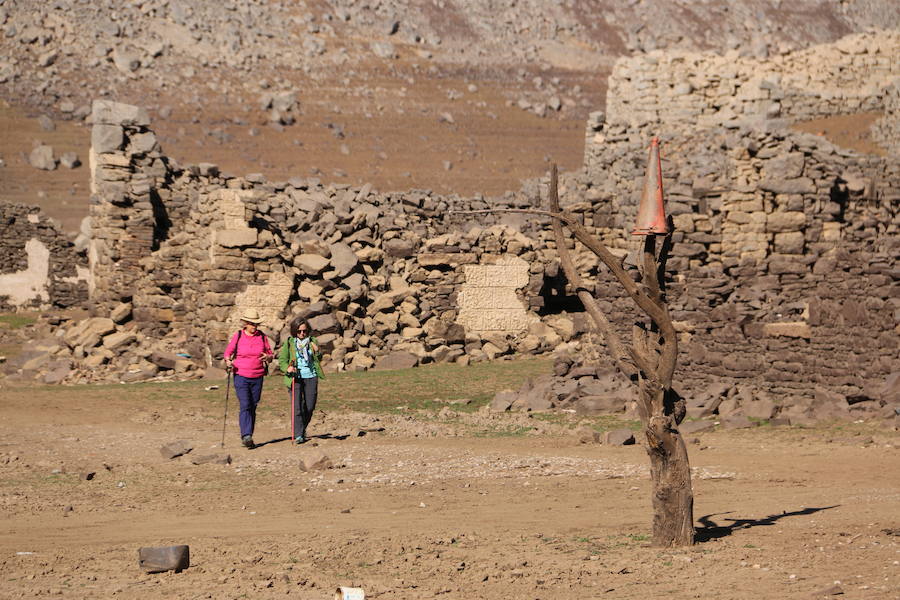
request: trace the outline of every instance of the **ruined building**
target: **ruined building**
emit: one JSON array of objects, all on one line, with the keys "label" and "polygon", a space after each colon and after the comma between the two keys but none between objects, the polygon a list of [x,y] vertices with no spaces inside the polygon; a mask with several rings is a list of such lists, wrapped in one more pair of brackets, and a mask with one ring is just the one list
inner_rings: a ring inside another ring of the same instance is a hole
[{"label": "ruined building", "polygon": [[[872,134],[895,151],[898,128],[900,35],[893,32],[850,36],[837,43],[767,59],[660,51],[619,61],[610,79],[606,114],[595,113],[588,124],[584,168],[563,177],[562,203],[628,263],[632,243],[627,231],[635,214],[650,136],[662,137],[664,186],[677,232],[667,275],[671,309],[682,339],[678,380],[687,391],[703,389],[714,381],[753,385],[801,411],[817,398],[841,396],[857,403],[879,401],[879,384],[898,367],[898,215],[900,164],[894,156],[861,154],[792,128],[792,123],[839,114],[881,112]],[[559,269],[547,220],[510,214],[471,217],[455,210],[532,207],[536,194],[546,197],[545,179],[496,199],[439,196],[425,190],[381,194],[369,186],[323,185],[314,179],[267,180],[261,175],[233,176],[210,164],[180,165],[163,153],[141,108],[98,100],[93,106],[90,292],[94,321],[68,325],[57,354],[73,357],[67,381],[110,376],[143,379],[163,368],[189,372],[213,364],[240,311],[249,306],[261,310],[265,329],[278,338],[290,316],[309,317],[334,369],[350,369],[486,359],[507,354],[576,350],[588,328]],[[575,262],[615,322],[630,328],[630,307],[593,256],[578,251]],[[563,401],[563,393],[550,390],[548,403]]]}]

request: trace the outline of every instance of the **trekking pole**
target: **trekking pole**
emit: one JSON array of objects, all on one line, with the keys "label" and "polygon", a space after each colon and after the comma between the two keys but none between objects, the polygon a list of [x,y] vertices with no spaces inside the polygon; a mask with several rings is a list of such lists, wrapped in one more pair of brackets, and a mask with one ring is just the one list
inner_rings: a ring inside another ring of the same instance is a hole
[{"label": "trekking pole", "polygon": [[291,423],[291,442],[293,445],[295,438],[295,430],[294,397],[294,389],[295,379],[292,375],[291,380],[291,384],[290,405],[289,416]]},{"label": "trekking pole", "polygon": [[225,436],[226,425],[227,419],[227,413],[229,396],[231,384],[231,371],[229,368],[226,372],[226,390],[224,411],[222,433],[222,438],[221,442],[220,447],[224,448]]}]

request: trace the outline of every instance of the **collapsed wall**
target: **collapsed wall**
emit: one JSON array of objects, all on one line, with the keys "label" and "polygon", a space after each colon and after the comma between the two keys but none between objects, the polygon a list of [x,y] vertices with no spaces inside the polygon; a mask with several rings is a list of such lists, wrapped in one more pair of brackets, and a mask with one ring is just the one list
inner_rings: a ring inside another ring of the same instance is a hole
[{"label": "collapsed wall", "polygon": [[[782,414],[800,416],[823,399],[850,398],[859,411],[884,401],[877,385],[898,368],[897,209],[900,169],[895,158],[856,154],[790,128],[790,121],[857,111],[885,111],[878,127],[895,127],[898,35],[885,33],[857,37],[770,61],[683,53],[658,53],[620,60],[610,80],[608,114],[595,113],[588,125],[584,170],[563,176],[562,204],[627,262],[637,243],[627,233],[637,206],[649,137],[661,134],[668,207],[677,229],[666,281],[682,349],[676,381],[700,409],[724,389],[752,389],[757,400],[765,395]],[[318,334],[331,369],[361,369],[433,362],[482,360],[513,353],[584,353],[586,321],[560,270],[548,222],[513,214],[467,215],[456,211],[528,207],[547,182],[529,182],[521,191],[496,199],[439,196],[426,190],[380,193],[368,186],[324,185],[314,179],[267,180],[260,174],[236,177],[211,164],[181,165],[162,154],[144,110],[100,100],[94,104],[91,270],[93,318],[67,325],[51,353],[73,357],[67,381],[147,379],[162,370],[188,377],[215,363],[242,310],[252,307],[263,313],[265,329],[278,341],[289,318],[307,317]],[[601,405],[624,407],[627,397],[614,385],[615,402],[599,402],[596,372],[562,360],[559,375],[572,370],[579,377],[534,388],[516,402],[536,408],[565,405],[589,412]],[[633,321],[634,311],[595,257],[578,248],[575,263],[623,334]]]},{"label": "collapsed wall", "polygon": [[44,309],[52,307],[66,308],[80,304],[87,299],[85,280],[87,276],[87,262],[54,222],[41,214],[37,207],[10,203],[0,203],[0,230],[4,231],[0,239],[0,310]]},{"label": "collapsed wall", "polygon": [[[647,141],[655,134],[662,137],[664,187],[675,226],[673,256],[668,265],[670,307],[682,340],[677,382],[704,400],[709,387],[748,385],[765,390],[789,415],[792,402],[807,412],[810,399],[827,399],[839,394],[861,404],[879,398],[885,377],[899,370],[900,299],[897,268],[900,189],[900,162],[893,156],[864,155],[835,146],[823,138],[791,130],[792,121],[865,111],[887,112],[881,122],[897,122],[891,108],[900,71],[900,34],[884,33],[850,38],[771,61],[682,53],[660,53],[620,60],[610,79],[608,114],[594,113],[587,131],[585,169],[578,186],[590,203],[589,216],[610,245],[623,246],[623,231],[636,213]],[[628,303],[617,294],[617,286],[603,283],[599,296],[612,299],[617,318],[627,314]]]},{"label": "collapsed wall", "polygon": [[[454,211],[488,208],[484,199],[437,196],[426,190],[381,194],[369,186],[323,185],[313,178],[273,182],[258,174],[236,177],[208,164],[182,166],[162,154],[143,109],[99,100],[94,103],[91,162],[92,180],[91,300],[94,317],[73,328],[68,343],[74,354],[93,357],[90,371],[76,367],[71,378],[125,377],[132,380],[155,376],[160,368],[189,371],[215,364],[229,335],[239,326],[239,314],[249,307],[260,311],[264,329],[277,341],[285,336],[289,318],[309,318],[331,369],[364,369],[376,366],[412,366],[422,362],[479,360],[517,352],[546,352],[576,334],[571,324],[560,325],[561,335],[535,315],[543,305],[548,274],[555,275],[551,252],[535,244],[539,225],[514,216],[455,215]],[[528,205],[529,199],[511,194],[503,202],[509,207]],[[109,348],[106,337],[124,334]],[[501,221],[518,223],[518,229],[499,225]]]}]

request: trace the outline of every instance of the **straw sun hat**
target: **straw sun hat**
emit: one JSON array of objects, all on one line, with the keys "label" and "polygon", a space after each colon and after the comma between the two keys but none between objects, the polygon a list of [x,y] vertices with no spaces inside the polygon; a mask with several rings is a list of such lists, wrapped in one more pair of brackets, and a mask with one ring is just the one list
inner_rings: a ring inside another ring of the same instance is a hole
[{"label": "straw sun hat", "polygon": [[262,320],[258,312],[255,308],[249,308],[244,310],[240,317],[240,320],[251,323],[255,324],[259,324]]}]

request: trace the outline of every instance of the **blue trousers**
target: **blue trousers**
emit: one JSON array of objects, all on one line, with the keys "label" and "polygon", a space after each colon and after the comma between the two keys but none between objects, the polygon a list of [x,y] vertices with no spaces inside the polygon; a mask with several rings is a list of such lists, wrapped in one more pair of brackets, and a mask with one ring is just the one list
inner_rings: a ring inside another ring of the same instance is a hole
[{"label": "blue trousers", "polygon": [[236,374],[234,376],[234,385],[240,408],[239,415],[239,421],[241,436],[252,435],[255,427],[256,411],[257,406],[260,400],[263,384],[264,377],[249,378]]}]

